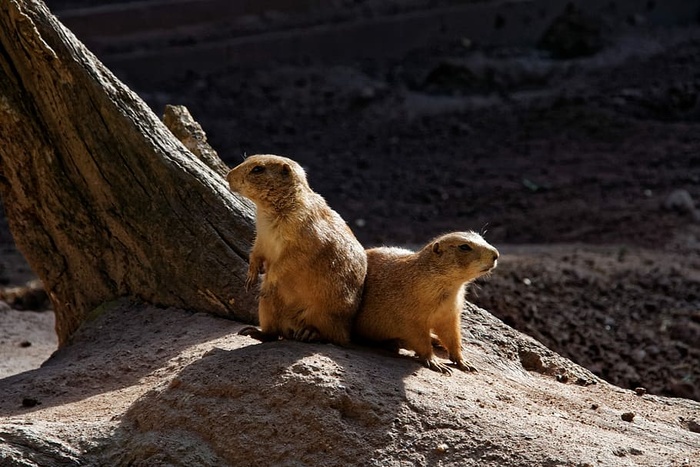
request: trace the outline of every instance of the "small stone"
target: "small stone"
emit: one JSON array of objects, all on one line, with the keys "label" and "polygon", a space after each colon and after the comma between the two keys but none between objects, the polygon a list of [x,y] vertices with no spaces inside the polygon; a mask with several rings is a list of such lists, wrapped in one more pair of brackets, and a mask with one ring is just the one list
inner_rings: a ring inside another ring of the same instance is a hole
[{"label": "small stone", "polygon": [[622,420],[628,422],[632,422],[635,416],[635,414],[631,412],[626,412],[621,415]]},{"label": "small stone", "polygon": [[646,394],[647,392],[646,388],[642,387],[638,387],[634,389],[634,390],[637,396],[642,396]]},{"label": "small stone", "polygon": [[447,452],[449,446],[447,444],[443,443],[440,443],[435,449],[435,451],[439,454],[443,454]]},{"label": "small stone", "polygon": [[180,387],[182,383],[182,380],[178,378],[174,378],[174,379],[170,381],[169,386],[170,389],[175,389]]},{"label": "small stone", "polygon": [[635,13],[637,14],[630,15],[627,20],[630,25],[635,26],[639,26],[643,25],[647,23],[647,18],[643,15],[639,13]]},{"label": "small stone", "polygon": [[560,59],[570,59],[593,55],[602,49],[605,44],[603,33],[603,23],[601,18],[587,14],[570,2],[563,13],[554,19],[538,42],[539,48],[549,51],[553,58]]},{"label": "small stone", "polygon": [[37,399],[29,397],[26,397],[22,399],[22,406],[24,407],[31,408],[41,404]]},{"label": "small stone", "polygon": [[25,341],[20,342],[19,346],[23,348],[26,348],[31,346],[33,344],[30,342],[25,340]]},{"label": "small stone", "polygon": [[688,191],[683,189],[676,189],[668,195],[664,203],[664,208],[670,211],[675,211],[681,213],[693,213],[695,210],[695,206],[692,197]]},{"label": "small stone", "polygon": [[377,94],[376,89],[370,86],[365,86],[360,92],[360,98],[364,100],[371,100],[375,98]]},{"label": "small stone", "polygon": [[591,405],[591,409],[593,410],[597,410],[599,407],[599,405],[594,403],[594,404]]},{"label": "small stone", "polygon": [[530,371],[535,371],[540,373],[544,373],[544,365],[542,361],[541,357],[538,353],[529,350],[525,350],[520,352],[519,356],[521,364],[525,370]]},{"label": "small stone", "polygon": [[531,279],[527,278],[523,278],[522,281],[524,285],[529,286],[533,283],[532,282]]},{"label": "small stone", "polygon": [[694,433],[700,433],[700,423],[693,419],[687,420],[681,417],[680,419],[681,425],[684,428]]},{"label": "small stone", "polygon": [[583,386],[585,387],[597,384],[596,380],[591,379],[587,379],[582,377],[578,377],[575,382],[576,385]]}]

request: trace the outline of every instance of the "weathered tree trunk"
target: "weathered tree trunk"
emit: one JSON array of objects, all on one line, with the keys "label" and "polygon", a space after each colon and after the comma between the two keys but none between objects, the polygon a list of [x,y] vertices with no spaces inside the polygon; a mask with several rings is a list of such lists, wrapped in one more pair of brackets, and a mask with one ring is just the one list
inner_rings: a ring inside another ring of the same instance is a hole
[{"label": "weathered tree trunk", "polygon": [[134,93],[117,79],[37,0],[3,0],[0,4],[0,193],[16,244],[44,284],[55,308],[58,338],[63,345],[95,306],[121,296],[132,296],[154,304],[214,313],[253,322],[254,318],[254,298],[243,290],[247,253],[253,237],[252,208],[229,191],[224,180],[185,148]]}]

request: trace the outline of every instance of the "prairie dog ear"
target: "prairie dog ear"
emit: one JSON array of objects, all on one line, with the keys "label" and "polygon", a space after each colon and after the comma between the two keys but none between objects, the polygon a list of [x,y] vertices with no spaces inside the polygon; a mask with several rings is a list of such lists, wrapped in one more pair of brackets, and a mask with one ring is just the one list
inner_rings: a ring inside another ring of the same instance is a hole
[{"label": "prairie dog ear", "polygon": [[291,168],[289,164],[285,163],[282,166],[281,172],[283,176],[286,176],[290,174],[291,172]]},{"label": "prairie dog ear", "polygon": [[442,254],[444,250],[442,249],[441,248],[440,242],[435,242],[432,247],[432,250],[435,254],[440,255]]}]

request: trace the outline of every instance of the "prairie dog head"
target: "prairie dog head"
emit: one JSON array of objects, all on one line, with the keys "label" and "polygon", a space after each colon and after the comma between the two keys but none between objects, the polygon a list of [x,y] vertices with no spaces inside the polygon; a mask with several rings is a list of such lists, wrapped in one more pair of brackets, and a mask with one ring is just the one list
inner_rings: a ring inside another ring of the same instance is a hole
[{"label": "prairie dog head", "polygon": [[421,252],[421,256],[428,256],[431,265],[448,279],[463,283],[473,280],[489,272],[496,267],[499,256],[497,249],[484,240],[480,235],[474,232],[454,232],[439,237],[430,242]]},{"label": "prairie dog head", "polygon": [[234,168],[227,175],[227,180],[232,191],[236,192],[251,200],[260,208],[276,207],[279,203],[295,199],[300,191],[310,190],[305,173],[301,166],[293,160],[284,157],[273,155],[256,155],[248,157],[245,161]]}]

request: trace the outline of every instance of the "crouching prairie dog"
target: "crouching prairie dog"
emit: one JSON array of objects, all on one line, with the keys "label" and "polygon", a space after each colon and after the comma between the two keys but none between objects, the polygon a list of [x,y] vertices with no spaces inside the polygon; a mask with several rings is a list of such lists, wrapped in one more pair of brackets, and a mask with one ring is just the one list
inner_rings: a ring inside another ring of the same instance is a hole
[{"label": "crouching prairie dog", "polygon": [[418,358],[430,369],[451,375],[451,368],[438,360],[433,352],[433,341],[435,337],[448,352],[450,360],[463,370],[474,371],[473,367],[462,358],[461,347],[460,313],[463,308],[464,295],[466,284],[496,267],[499,252],[476,232],[455,232],[437,238],[417,252],[399,248],[384,247],[367,250],[368,267],[362,304],[353,328],[354,337],[360,341],[370,341],[395,344],[399,347],[414,351]]},{"label": "crouching prairie dog", "polygon": [[238,332],[263,341],[276,340],[281,337],[303,341],[326,341],[343,345],[349,343],[352,323],[359,307],[366,271],[366,255],[364,249],[340,215],[331,209],[322,197],[311,189],[302,167],[291,159],[272,155],[254,155],[228,173],[227,178],[231,189],[252,200],[256,206],[256,236],[250,256],[246,286],[248,290],[256,284],[259,275],[263,273],[259,294],[259,313],[260,329],[248,327]]}]

